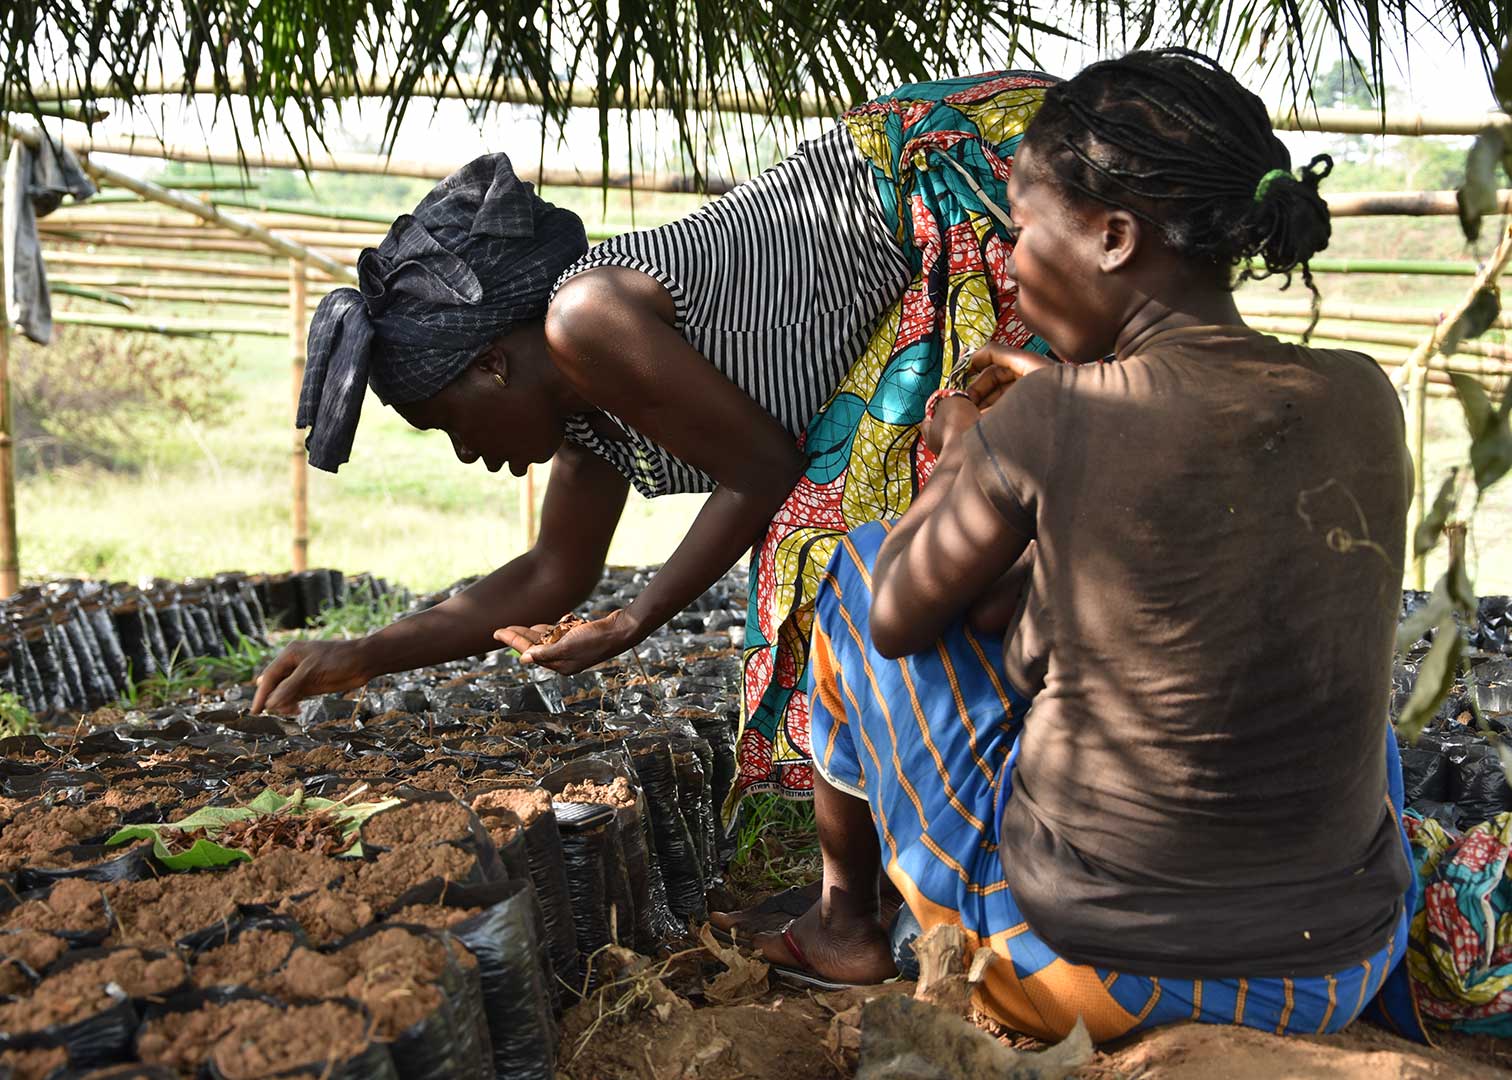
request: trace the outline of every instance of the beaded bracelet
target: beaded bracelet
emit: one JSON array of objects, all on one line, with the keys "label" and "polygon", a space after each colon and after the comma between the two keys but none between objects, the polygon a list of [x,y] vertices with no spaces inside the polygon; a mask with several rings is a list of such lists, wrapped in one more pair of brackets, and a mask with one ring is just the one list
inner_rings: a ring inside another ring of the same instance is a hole
[{"label": "beaded bracelet", "polygon": [[952,387],[947,387],[935,390],[927,399],[924,411],[925,422],[933,420],[939,402],[950,397],[963,397],[969,399],[970,395],[964,390]]}]

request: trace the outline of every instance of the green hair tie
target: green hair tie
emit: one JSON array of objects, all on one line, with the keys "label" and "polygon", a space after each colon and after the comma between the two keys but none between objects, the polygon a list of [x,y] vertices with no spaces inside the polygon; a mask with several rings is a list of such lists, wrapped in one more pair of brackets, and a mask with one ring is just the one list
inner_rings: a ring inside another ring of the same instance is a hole
[{"label": "green hair tie", "polygon": [[1277,168],[1269,171],[1263,175],[1256,187],[1253,198],[1256,203],[1262,202],[1266,196],[1273,182],[1282,177],[1291,177],[1290,171],[1285,169]]}]

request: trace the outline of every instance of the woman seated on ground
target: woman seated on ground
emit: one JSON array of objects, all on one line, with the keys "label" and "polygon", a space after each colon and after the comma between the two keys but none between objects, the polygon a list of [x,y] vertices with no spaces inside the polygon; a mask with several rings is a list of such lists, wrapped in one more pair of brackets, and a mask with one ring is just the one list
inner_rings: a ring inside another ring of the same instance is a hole
[{"label": "woman seated on ground", "polygon": [[[924,927],[953,922],[997,954],[979,991],[980,1005],[1012,1029],[1048,1038],[1063,1037],[1080,1015],[1099,1041],[1179,1020],[1245,1024],[1283,1033],[1339,1030],[1376,996],[1406,950],[1411,874],[1400,823],[1400,769],[1386,715],[1410,473],[1400,410],[1388,381],[1368,356],[1289,345],[1246,328],[1230,291],[1235,270],[1255,258],[1270,273],[1300,272],[1329,239],[1329,214],[1317,191],[1326,157],[1295,174],[1259,100],[1204,57],[1164,50],[1097,64],[1049,91],[1018,152],[1009,187],[1020,317],[1071,365],[1014,357],[1012,366],[988,370],[993,392],[938,398],[927,438],[942,451],[934,476],[899,522],[854,530],[834,557],[816,603],[812,684],[816,809],[824,860],[823,900],[784,932],[755,938],[772,962],[840,982],[881,981],[895,970],[877,906],[880,868]],[[1021,600],[1009,570],[1036,545]]]}]

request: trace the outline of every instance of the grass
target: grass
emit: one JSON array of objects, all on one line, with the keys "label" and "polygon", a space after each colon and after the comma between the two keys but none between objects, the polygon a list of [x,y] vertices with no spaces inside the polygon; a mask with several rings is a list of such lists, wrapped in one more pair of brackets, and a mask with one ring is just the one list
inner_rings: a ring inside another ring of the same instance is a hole
[{"label": "grass", "polygon": [[736,850],[727,869],[725,884],[735,902],[741,906],[786,888],[810,884],[820,878],[822,868],[812,800],[787,800],[775,794],[757,794],[744,799]]},{"label": "grass", "polygon": [[38,727],[36,719],[15,694],[10,692],[0,692],[0,738],[24,735],[36,731]]}]

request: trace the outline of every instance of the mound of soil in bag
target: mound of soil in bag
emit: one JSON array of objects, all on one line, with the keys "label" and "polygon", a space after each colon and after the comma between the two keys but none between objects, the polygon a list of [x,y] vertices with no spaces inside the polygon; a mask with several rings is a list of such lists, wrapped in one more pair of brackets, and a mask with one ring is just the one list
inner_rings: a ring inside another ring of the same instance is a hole
[{"label": "mound of soil in bag", "polygon": [[144,1025],[136,1047],[142,1061],[165,1066],[183,1075],[193,1075],[208,1065],[225,1080],[245,1080],[286,1074],[303,1066],[309,1076],[337,1075],[340,1064],[362,1058],[373,1045],[367,1035],[367,1018],[350,1004],[330,1002],[290,1007],[257,1000],[242,1000],[219,1004],[207,1004],[193,1011],[167,1014]]}]

